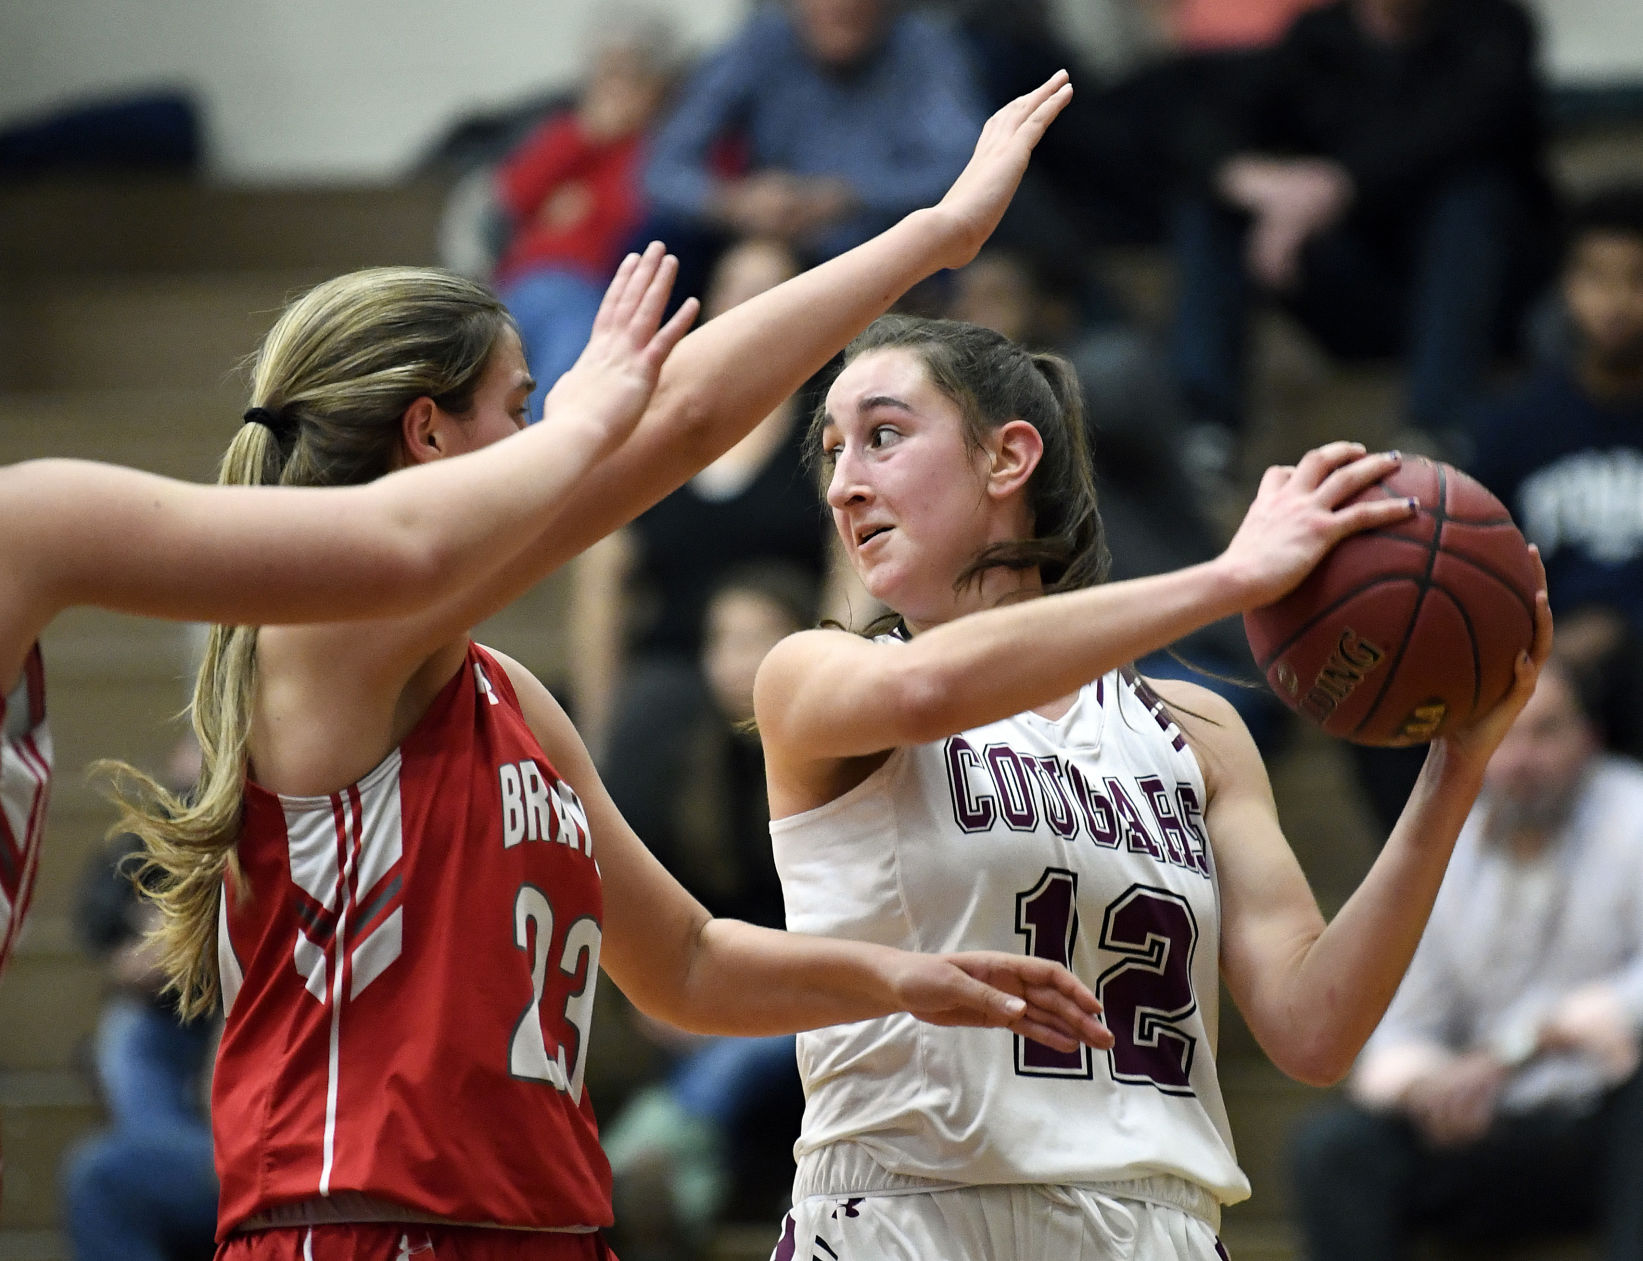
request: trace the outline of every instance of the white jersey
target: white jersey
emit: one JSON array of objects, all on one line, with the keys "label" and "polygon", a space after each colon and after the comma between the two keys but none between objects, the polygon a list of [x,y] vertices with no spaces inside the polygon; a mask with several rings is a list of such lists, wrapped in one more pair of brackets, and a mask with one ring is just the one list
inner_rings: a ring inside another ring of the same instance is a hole
[{"label": "white jersey", "polygon": [[1060,720],[1028,712],[928,744],[898,749],[866,780],[833,802],[771,823],[790,929],[932,952],[979,949],[1026,952],[1065,963],[1098,994],[1117,1042],[1112,1051],[1058,1052],[1000,1029],[940,1028],[901,1014],[799,1035],[798,1062],[806,1093],[795,1197],[903,1188],[922,1184],[1182,1182],[1200,1217],[1218,1219],[1218,1205],[1245,1199],[1250,1186],[1237,1164],[1217,1077],[1219,896],[1203,816],[1206,793],[1198,761],[1156,694],[1131,672],[1114,672],[1086,686]]}]

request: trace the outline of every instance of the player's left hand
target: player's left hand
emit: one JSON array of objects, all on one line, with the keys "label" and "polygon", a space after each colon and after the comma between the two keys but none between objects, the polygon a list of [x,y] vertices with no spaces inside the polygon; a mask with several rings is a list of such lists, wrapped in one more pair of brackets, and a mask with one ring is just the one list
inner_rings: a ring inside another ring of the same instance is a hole
[{"label": "player's left hand", "polygon": [[930,1024],[1002,1027],[1061,1051],[1075,1051],[1081,1044],[1107,1050],[1115,1039],[1098,1017],[1102,1009],[1094,994],[1066,968],[1052,961],[1000,952],[980,951],[935,955],[907,955],[891,980],[898,1006]]},{"label": "player's left hand", "polygon": [[659,242],[652,242],[642,254],[627,255],[606,290],[586,346],[572,367],[551,387],[544,403],[544,421],[558,414],[578,415],[606,427],[610,442],[620,441],[631,431],[648,404],[665,360],[688,331],[700,307],[695,298],[687,298],[671,318],[662,323],[679,263]]},{"label": "player's left hand", "polygon": [[1539,579],[1535,600],[1535,631],[1531,647],[1516,662],[1514,682],[1504,698],[1489,711],[1439,740],[1451,752],[1460,755],[1481,771],[1534,691],[1540,670],[1550,655],[1553,644],[1553,621],[1549,606],[1545,571],[1538,547],[1532,544],[1529,549],[1535,563]]}]

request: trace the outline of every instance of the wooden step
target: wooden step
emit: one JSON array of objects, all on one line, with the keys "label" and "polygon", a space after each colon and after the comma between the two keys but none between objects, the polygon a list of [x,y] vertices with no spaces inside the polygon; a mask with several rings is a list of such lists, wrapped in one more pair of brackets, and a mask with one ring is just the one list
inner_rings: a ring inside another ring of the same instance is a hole
[{"label": "wooden step", "polygon": [[0,1257],[7,1261],[73,1261],[69,1241],[56,1230],[11,1230],[4,1225],[4,1216],[0,1213]]},{"label": "wooden step", "polygon": [[228,377],[257,344],[290,298],[330,275],[321,267],[195,273],[16,277],[0,291],[7,313],[0,355],[0,390],[54,390],[90,388],[208,388]]},{"label": "wooden step", "polygon": [[247,400],[246,388],[237,374],[227,374],[199,388],[81,389],[0,393],[0,464],[54,457],[102,460],[196,481],[215,481],[217,464],[238,429]]},{"label": "wooden step", "polygon": [[[49,1232],[58,1225],[57,1173],[64,1155],[79,1139],[101,1124],[102,1114],[88,1087],[74,1074],[56,1071],[32,1073],[0,1072],[0,1137],[5,1153],[5,1177],[0,1199],[0,1227],[5,1231]],[[42,1249],[50,1242],[41,1234],[16,1239]],[[0,1233],[0,1258],[15,1255],[4,1248],[11,1239],[9,1233]]]},{"label": "wooden step", "polygon": [[[95,1027],[104,994],[103,970],[77,951],[59,952],[20,949],[11,959],[0,986],[0,1070],[38,1072],[63,1071],[75,1063],[75,1057]],[[5,1140],[8,1181],[12,1162],[9,1134]]]},{"label": "wooden step", "polygon": [[264,267],[316,268],[330,275],[370,265],[430,263],[434,257],[446,186],[439,181],[365,187],[249,188],[214,187],[189,181],[129,177],[38,182],[0,188],[0,272],[18,275],[112,272],[233,270]]}]

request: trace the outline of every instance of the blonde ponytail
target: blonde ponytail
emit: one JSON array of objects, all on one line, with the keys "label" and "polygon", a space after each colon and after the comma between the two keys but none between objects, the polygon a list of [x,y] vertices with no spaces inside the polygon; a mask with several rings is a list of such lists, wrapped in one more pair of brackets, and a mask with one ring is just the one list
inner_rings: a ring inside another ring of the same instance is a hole
[{"label": "blonde ponytail", "polygon": [[[392,468],[403,412],[417,397],[430,397],[451,414],[465,414],[502,331],[513,321],[492,293],[466,278],[433,269],[386,268],[357,272],[324,283],[293,302],[266,337],[252,364],[252,405],[276,423],[243,423],[223,459],[217,482],[228,485],[342,485],[369,482]],[[126,763],[98,763],[120,814],[115,830],[137,834],[143,842],[142,879],[162,918],[151,939],[185,1018],[205,1013],[221,998],[215,939],[225,874],[236,865],[257,677],[257,627],[213,626],[196,681],[190,711],[202,754],[201,780],[192,792],[178,795]]]},{"label": "blonde ponytail", "polygon": [[[120,812],[114,831],[136,834],[142,841],[141,883],[162,917],[150,940],[185,1019],[201,1015],[215,1007],[220,997],[216,958],[216,930],[225,874],[235,861],[242,807],[253,699],[256,687],[256,627],[211,626],[189,710],[202,755],[200,777],[194,788],[179,794],[128,764],[108,760],[93,767],[110,778],[113,798]],[[272,431],[263,424],[244,424],[223,459],[218,484],[263,485],[279,479],[279,451]]]}]

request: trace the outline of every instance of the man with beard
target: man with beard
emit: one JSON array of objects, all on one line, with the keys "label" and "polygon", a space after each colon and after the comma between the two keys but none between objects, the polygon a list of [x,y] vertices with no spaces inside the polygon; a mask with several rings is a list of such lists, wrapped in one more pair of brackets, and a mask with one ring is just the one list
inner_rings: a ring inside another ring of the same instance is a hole
[{"label": "man with beard", "polygon": [[1604,753],[1572,671],[1555,657],[1542,672],[1538,688],[1489,762],[1484,788],[1462,833],[1424,936],[1401,988],[1352,1073],[1347,1105],[1303,1123],[1292,1150],[1297,1212],[1308,1256],[1331,1261],[1379,1261],[1404,1256],[1419,1233],[1494,1243],[1590,1227],[1602,1231],[1604,1261],[1643,1257],[1643,1076],[1637,1072],[1643,1013],[1643,765]]}]

